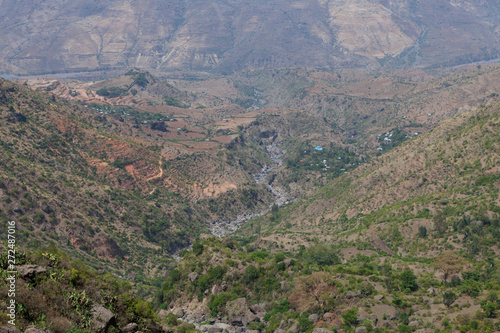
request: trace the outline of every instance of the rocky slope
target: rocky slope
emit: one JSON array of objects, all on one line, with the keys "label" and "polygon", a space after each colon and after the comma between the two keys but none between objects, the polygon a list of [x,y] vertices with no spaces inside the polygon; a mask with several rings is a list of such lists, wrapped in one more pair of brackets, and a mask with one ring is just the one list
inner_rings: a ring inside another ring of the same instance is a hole
[{"label": "rocky slope", "polygon": [[[131,285],[115,276],[90,269],[79,261],[72,260],[63,252],[58,250],[53,246],[26,253],[19,251],[15,257],[17,276],[15,284],[15,297],[10,296],[9,285],[6,279],[8,275],[7,255],[1,253],[0,260],[2,279],[0,283],[0,332],[19,333],[23,331],[29,333],[95,332],[114,332],[118,331],[134,333],[140,330],[159,333],[164,331],[158,318],[154,313],[151,305],[137,298],[131,289]],[[7,302],[10,298],[16,301],[15,326],[7,321],[13,319],[8,317]]]},{"label": "rocky slope", "polygon": [[155,301],[162,309],[159,313],[174,330],[186,323],[192,324],[202,332],[275,332],[282,333],[371,332],[435,332],[442,329],[476,332],[493,332],[499,324],[495,313],[500,307],[494,282],[498,275],[498,268],[487,268],[473,260],[445,252],[461,264],[453,271],[455,275],[454,282],[443,281],[443,268],[448,265],[447,259],[406,260],[386,253],[352,248],[340,249],[325,245],[318,245],[292,253],[276,250],[271,253],[228,239],[224,240],[206,239],[199,243],[194,243],[192,252],[186,252],[176,268],[172,267]]}]

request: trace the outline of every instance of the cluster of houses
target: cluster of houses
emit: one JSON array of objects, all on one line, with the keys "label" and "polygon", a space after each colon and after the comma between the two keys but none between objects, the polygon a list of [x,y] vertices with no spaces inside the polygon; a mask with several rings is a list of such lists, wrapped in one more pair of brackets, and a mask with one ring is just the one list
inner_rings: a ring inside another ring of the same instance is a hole
[{"label": "cluster of houses", "polygon": [[[393,134],[394,133],[389,132],[382,134],[381,134],[377,136],[377,140],[380,141],[383,136],[383,139],[382,139],[384,143],[390,143],[392,142],[392,138]],[[418,131],[413,134],[413,136],[409,135],[405,135],[406,140],[407,139],[410,139],[415,136],[419,135]],[[378,151],[382,151],[383,149],[382,147],[378,147],[377,149]]]}]

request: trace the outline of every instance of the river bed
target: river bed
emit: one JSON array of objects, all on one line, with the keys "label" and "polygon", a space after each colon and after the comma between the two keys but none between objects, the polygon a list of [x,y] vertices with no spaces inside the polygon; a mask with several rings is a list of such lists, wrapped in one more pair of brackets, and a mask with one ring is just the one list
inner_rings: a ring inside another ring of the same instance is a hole
[{"label": "river bed", "polygon": [[209,228],[212,234],[218,237],[223,237],[230,233],[234,232],[240,228],[244,223],[254,218],[268,213],[271,208],[275,204],[279,207],[287,204],[295,200],[283,189],[274,185],[273,183],[269,184],[267,178],[270,172],[283,165],[283,161],[282,158],[285,153],[285,150],[279,147],[279,143],[274,142],[266,146],[266,150],[271,161],[270,165],[265,165],[259,173],[253,175],[254,179],[257,184],[264,184],[273,195],[275,200],[265,209],[257,212],[246,212],[239,215],[234,220],[215,220]]}]

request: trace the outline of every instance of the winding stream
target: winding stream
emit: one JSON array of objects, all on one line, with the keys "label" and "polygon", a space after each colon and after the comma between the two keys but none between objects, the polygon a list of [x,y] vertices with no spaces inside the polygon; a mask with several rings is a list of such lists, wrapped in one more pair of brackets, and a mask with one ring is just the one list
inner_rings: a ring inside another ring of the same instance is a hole
[{"label": "winding stream", "polygon": [[269,155],[271,161],[271,165],[265,165],[259,173],[253,175],[254,179],[257,184],[263,184],[271,191],[275,198],[275,200],[264,210],[257,212],[247,212],[239,215],[234,219],[229,221],[225,220],[215,220],[209,228],[212,234],[219,237],[223,237],[228,234],[233,232],[240,228],[243,224],[251,219],[267,213],[274,204],[281,206],[285,205],[294,200],[288,193],[281,188],[277,187],[273,183],[269,184],[267,180],[267,175],[275,169],[279,167],[283,164],[282,158],[285,152],[285,150],[279,147],[277,143],[273,142],[265,147]]}]

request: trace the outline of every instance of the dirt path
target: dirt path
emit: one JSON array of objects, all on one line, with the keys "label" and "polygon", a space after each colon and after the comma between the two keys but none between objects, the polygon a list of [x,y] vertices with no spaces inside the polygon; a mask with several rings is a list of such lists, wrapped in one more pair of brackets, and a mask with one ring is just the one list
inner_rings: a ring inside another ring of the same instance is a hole
[{"label": "dirt path", "polygon": [[[159,167],[160,173],[157,175],[151,177],[146,180],[149,181],[163,177],[162,161],[162,157],[160,155],[159,163]],[[154,193],[154,190],[153,191]]]}]

